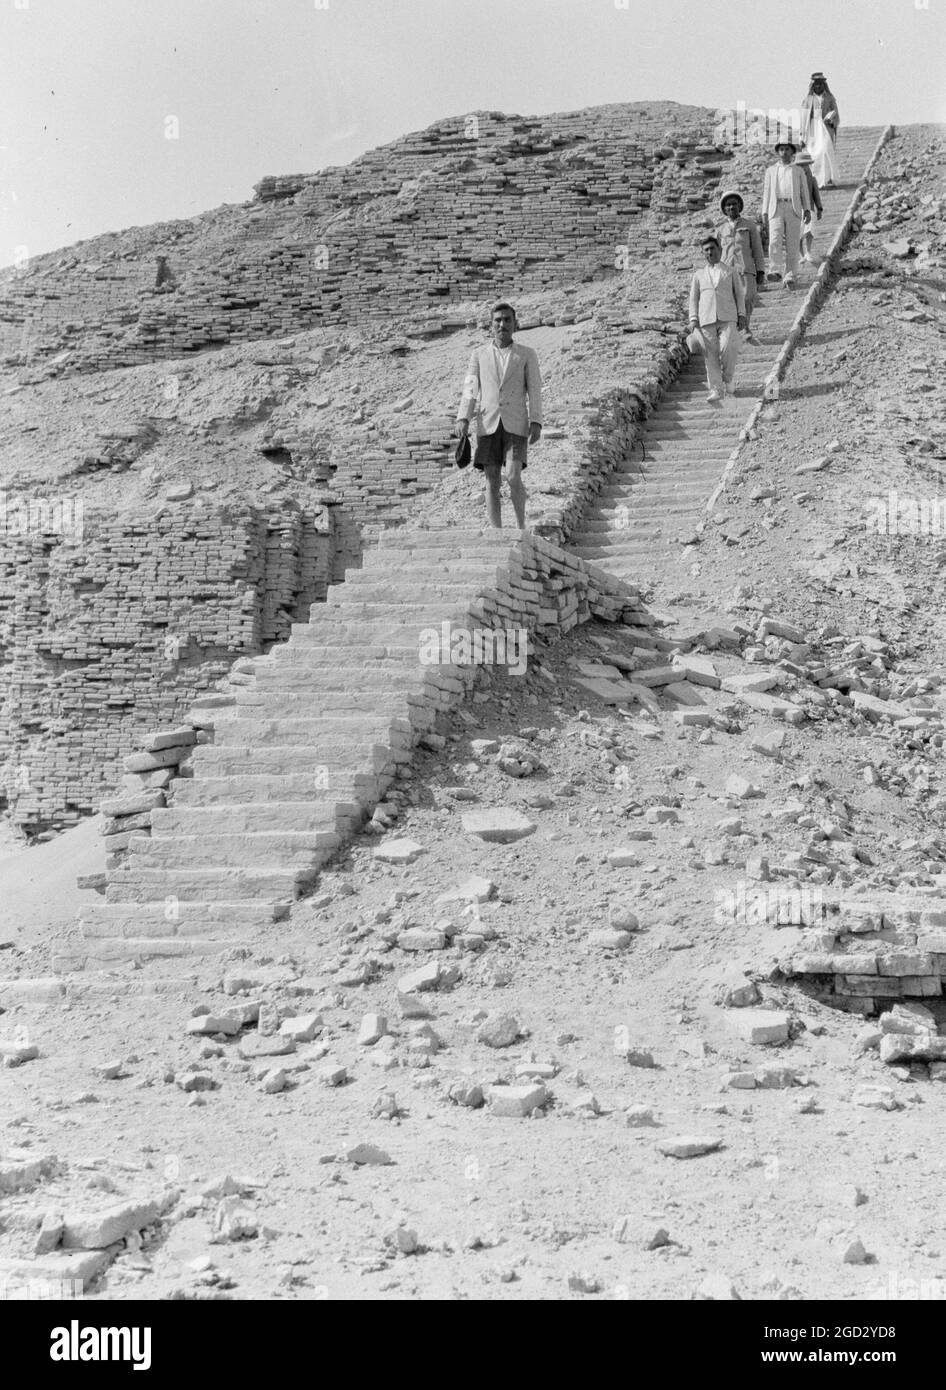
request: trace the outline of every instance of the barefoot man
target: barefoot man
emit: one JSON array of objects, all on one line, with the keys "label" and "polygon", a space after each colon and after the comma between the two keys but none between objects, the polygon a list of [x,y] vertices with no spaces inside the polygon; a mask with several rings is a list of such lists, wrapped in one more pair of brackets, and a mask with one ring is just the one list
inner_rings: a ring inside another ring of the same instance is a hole
[{"label": "barefoot man", "polygon": [[456,420],[456,432],[459,438],[469,433],[469,423],[475,412],[477,440],[473,466],[485,473],[487,488],[487,514],[491,526],[501,527],[500,485],[504,466],[519,530],[525,529],[526,490],[521,475],[527,464],[528,445],[538,443],[542,428],[542,382],[537,356],[534,349],[513,342],[513,334],[517,326],[515,310],[505,302],[494,305],[491,315],[491,341],[472,352]]}]

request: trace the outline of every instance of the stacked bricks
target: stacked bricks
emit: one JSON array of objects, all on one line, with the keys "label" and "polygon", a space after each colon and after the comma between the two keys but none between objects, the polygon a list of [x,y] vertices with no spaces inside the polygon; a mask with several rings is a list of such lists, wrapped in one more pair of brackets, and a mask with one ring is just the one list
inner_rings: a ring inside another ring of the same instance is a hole
[{"label": "stacked bricks", "polygon": [[706,131],[697,129],[677,133],[666,131],[665,143],[654,152],[656,163],[651,209],[662,222],[670,222],[703,209],[709,205],[725,166],[731,155],[731,148],[707,143]]},{"label": "stacked bricks", "polygon": [[[444,311],[451,303],[515,287],[519,294],[615,275],[615,247],[633,243],[635,257],[659,246],[659,226],[648,217],[658,167],[663,218],[705,206],[713,194],[710,185],[728,152],[705,144],[713,113],[683,107],[685,126],[675,135],[640,107],[612,106],[531,119],[484,112],[442,123],[371,152],[343,168],[261,181],[255,202],[91,242],[0,278],[0,352],[7,363],[59,374],[138,364],[222,343],[280,336],[301,328],[410,314],[416,328],[425,305],[433,329],[445,326]],[[175,278],[156,289],[155,264],[164,255]],[[666,171],[670,167],[684,184],[671,188]],[[657,148],[671,150],[671,159],[656,159]],[[703,135],[694,134],[694,116],[702,123]]]},{"label": "stacked bricks", "polygon": [[102,833],[105,838],[106,870],[117,868],[128,849],[133,834],[150,835],[152,812],[166,804],[166,789],[174,777],[181,775],[181,766],[189,759],[192,748],[202,736],[190,725],[147,735],[142,742],[140,751],[128,755],[123,761],[122,795],[102,801],[100,808],[104,818]]},{"label": "stacked bricks", "polygon": [[286,636],[294,619],[325,594],[333,563],[329,508],[268,516],[252,508],[221,509],[182,506],[147,519],[86,516],[78,543],[58,534],[6,535],[0,565],[0,796],[6,796],[14,825],[29,836],[48,835],[93,812],[104,790],[115,785],[121,760],[153,725],[175,725],[196,695],[225,677],[234,659]]},{"label": "stacked bricks", "polygon": [[[420,742],[435,736],[437,714],[454,708],[470,691],[480,666],[456,659],[448,637],[458,629],[483,634],[560,633],[593,615],[639,627],[651,622],[635,590],[588,566],[552,541],[528,535],[513,545],[498,531],[404,529],[387,532],[345,584],[330,589],[326,603],[314,605],[309,623],[294,623],[290,639],[265,656],[236,663],[226,691],[199,699],[185,724],[199,730],[187,764],[161,788],[166,805],[152,807],[143,833],[131,832],[124,856],[114,857],[107,874],[106,901],[82,910],[82,942],[61,952],[54,965],[59,971],[230,950],[243,932],[280,919],[313,882],[318,871],[379,801]],[[429,642],[439,641],[446,626],[448,641],[429,661]]]},{"label": "stacked bricks", "polygon": [[946,900],[932,896],[898,893],[876,893],[861,898],[852,896],[826,903],[825,916],[804,932],[802,941],[779,965],[785,975],[805,980],[818,998],[849,1011],[871,1014],[900,999],[941,997],[946,970]]}]

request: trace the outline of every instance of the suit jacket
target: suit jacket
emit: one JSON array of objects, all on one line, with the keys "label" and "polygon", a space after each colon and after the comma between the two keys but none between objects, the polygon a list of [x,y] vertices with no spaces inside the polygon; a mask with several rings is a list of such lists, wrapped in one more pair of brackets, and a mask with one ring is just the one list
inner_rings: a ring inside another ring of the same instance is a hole
[{"label": "suit jacket", "polygon": [[733,223],[727,218],[715,228],[716,235],[720,238],[723,262],[730,265],[734,264],[743,271],[746,276],[754,278],[765,273],[765,261],[759,229],[755,219],[741,216]]},{"label": "suit jacket", "polygon": [[718,322],[734,322],[745,313],[745,291],[741,275],[731,266],[718,262],[716,268],[723,271],[717,288],[713,286],[707,265],[695,272],[692,278],[689,299],[689,318],[698,320],[701,326]]},{"label": "suit jacket", "polygon": [[530,423],[542,423],[542,382],[537,355],[533,348],[513,342],[505,374],[500,381],[492,342],[473,350],[465,380],[457,418],[469,420],[476,414],[476,436],[494,433],[501,422],[507,432],[528,436]]},{"label": "suit jacket", "polygon": [[[803,169],[795,164],[789,166],[792,177],[792,204],[794,212],[800,219],[805,211],[811,212],[811,202]],[[765,172],[761,213],[767,219],[775,216],[778,202],[776,174],[781,165],[777,163],[768,167]]]}]

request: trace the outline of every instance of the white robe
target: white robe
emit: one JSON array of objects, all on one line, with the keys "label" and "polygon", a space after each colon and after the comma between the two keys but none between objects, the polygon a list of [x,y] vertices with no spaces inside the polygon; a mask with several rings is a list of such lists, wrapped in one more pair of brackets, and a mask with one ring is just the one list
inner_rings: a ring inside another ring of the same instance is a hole
[{"label": "white robe", "polygon": [[840,180],[834,142],[830,128],[825,125],[822,116],[822,99],[818,96],[813,94],[810,118],[803,129],[802,136],[806,143],[806,147],[812,158],[812,173],[820,189],[828,183],[836,183]]}]

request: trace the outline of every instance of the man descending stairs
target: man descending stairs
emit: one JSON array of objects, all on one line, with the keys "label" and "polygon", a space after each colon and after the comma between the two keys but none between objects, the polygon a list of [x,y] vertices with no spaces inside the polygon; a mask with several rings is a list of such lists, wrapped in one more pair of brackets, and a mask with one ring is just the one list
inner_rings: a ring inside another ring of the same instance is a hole
[{"label": "man descending stairs", "polygon": [[[772,367],[819,267],[803,263],[794,291],[773,283],[761,294],[753,313],[752,328],[757,344],[742,343],[735,377],[736,393],[717,404],[708,404],[703,357],[692,356],[649,420],[643,438],[645,460],[629,459],[617,468],[599,496],[599,505],[588,513],[568,542],[578,553],[620,577],[637,580],[653,577],[668,553],[673,561],[680,555],[680,542],[691,536],[739,438],[739,432]],[[838,149],[844,185],[821,192],[825,216],[816,226],[815,256],[824,256],[846,214],[853,192],[882,135],[882,128],[852,128],[844,131]],[[700,259],[695,247],[694,264]]]}]

